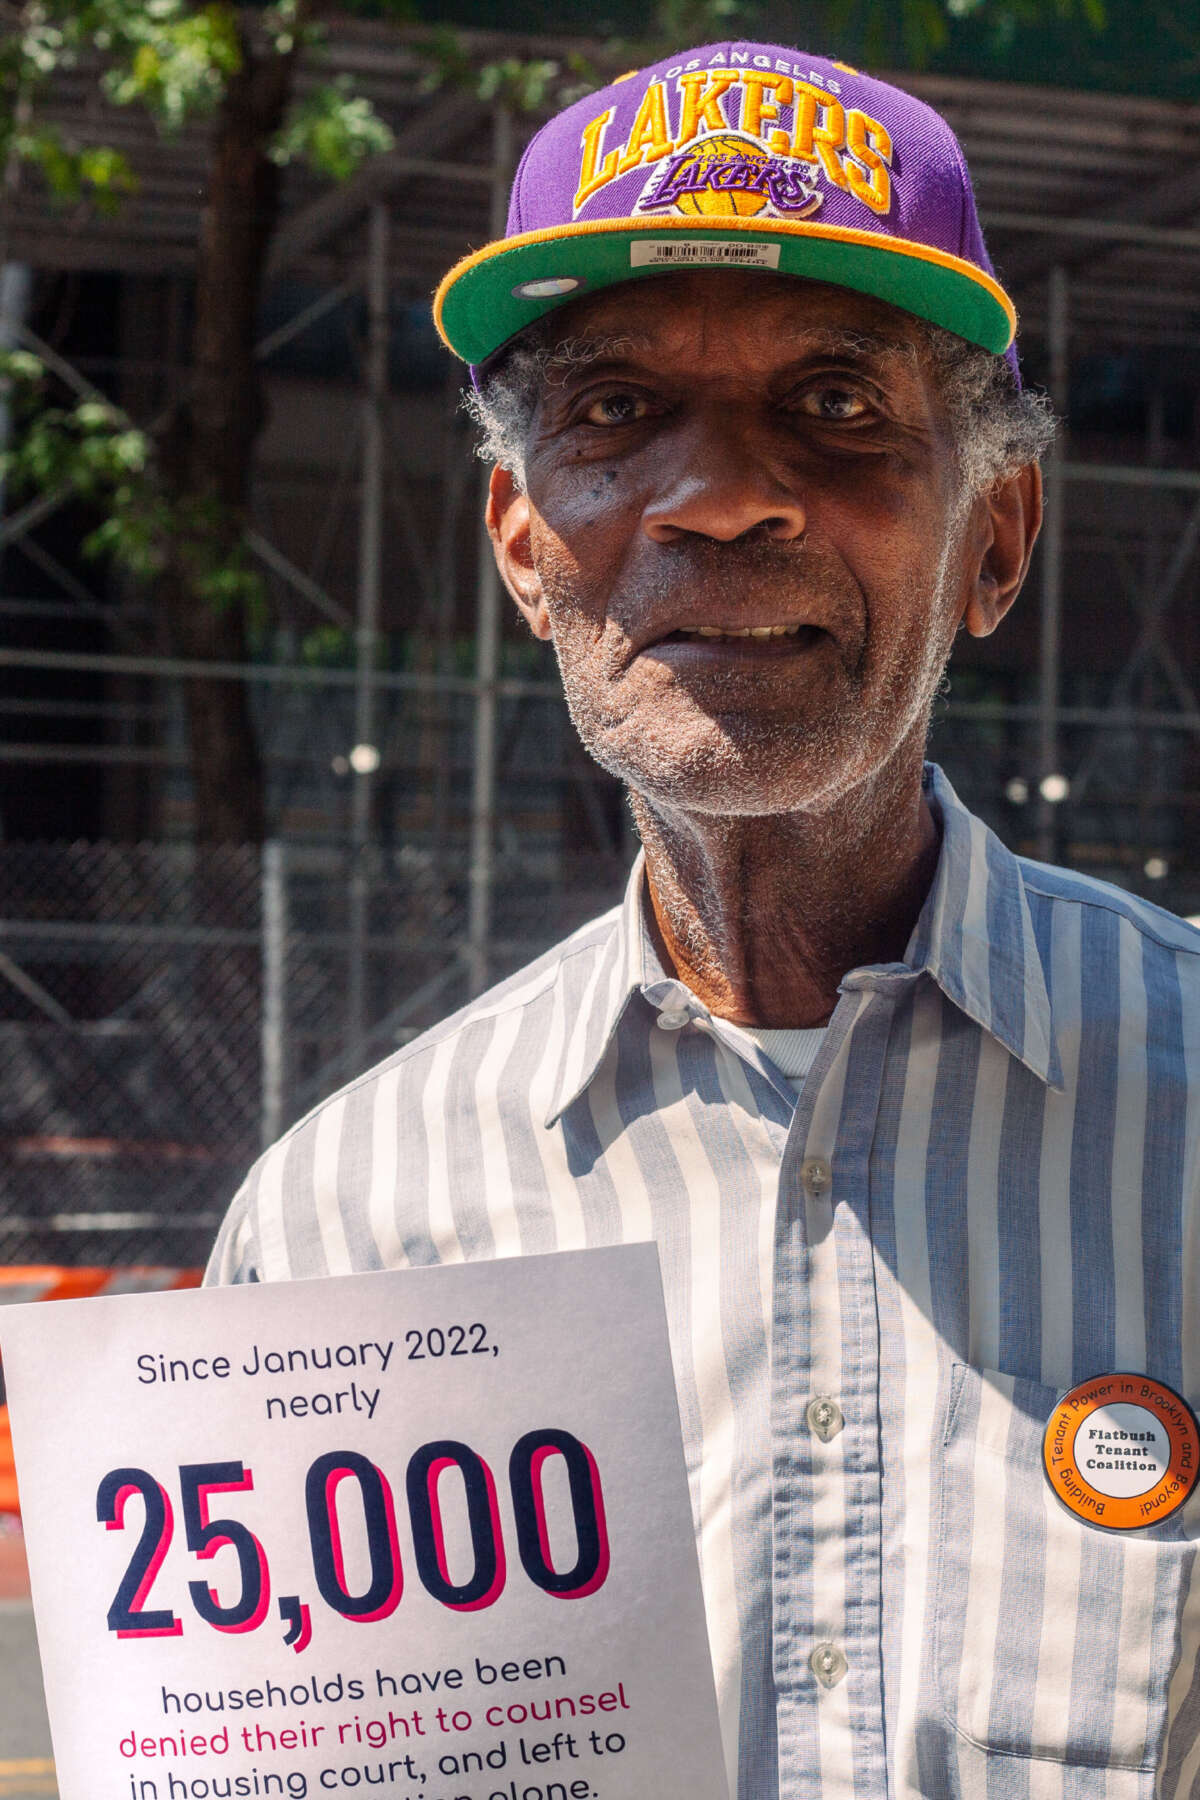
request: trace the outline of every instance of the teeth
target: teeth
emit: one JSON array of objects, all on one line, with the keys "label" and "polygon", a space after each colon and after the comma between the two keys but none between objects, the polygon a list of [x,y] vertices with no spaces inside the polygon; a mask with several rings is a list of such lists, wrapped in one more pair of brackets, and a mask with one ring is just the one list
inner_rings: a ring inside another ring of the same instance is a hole
[{"label": "teeth", "polygon": [[681,635],[710,639],[721,638],[747,638],[752,637],[758,639],[796,635],[801,627],[797,624],[726,629],[704,626],[693,628],[680,628]]}]

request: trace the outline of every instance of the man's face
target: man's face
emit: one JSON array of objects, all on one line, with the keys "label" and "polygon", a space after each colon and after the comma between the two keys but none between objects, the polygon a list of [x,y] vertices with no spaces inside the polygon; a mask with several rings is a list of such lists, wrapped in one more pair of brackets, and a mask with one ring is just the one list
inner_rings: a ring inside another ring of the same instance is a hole
[{"label": "man's face", "polygon": [[951,445],[911,319],[888,305],[842,290],[773,276],[715,271],[666,276],[576,303],[562,332],[583,355],[553,367],[528,437],[525,500],[501,472],[492,489],[506,578],[537,634],[553,638],[573,719],[588,750],[657,809],[751,815],[823,809],[883,767],[924,725],[954,635],[978,591],[987,506],[961,506]]}]

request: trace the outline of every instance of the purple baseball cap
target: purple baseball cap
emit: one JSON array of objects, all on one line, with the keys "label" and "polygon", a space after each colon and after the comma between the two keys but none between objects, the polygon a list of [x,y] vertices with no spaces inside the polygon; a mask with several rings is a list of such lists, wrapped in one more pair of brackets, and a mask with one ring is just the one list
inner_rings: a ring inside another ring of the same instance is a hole
[{"label": "purple baseball cap", "polygon": [[843,286],[884,300],[1000,355],[1008,351],[1015,374],[1015,309],[994,275],[980,228],[965,159],[950,126],[923,101],[843,64],[783,46],[735,42],[700,46],[625,75],[553,117],[531,140],[514,178],[505,237],[464,258],[444,278],[434,300],[434,321],[451,351],[478,366],[539,317],[590,292],[672,270],[699,268],[763,269]]}]

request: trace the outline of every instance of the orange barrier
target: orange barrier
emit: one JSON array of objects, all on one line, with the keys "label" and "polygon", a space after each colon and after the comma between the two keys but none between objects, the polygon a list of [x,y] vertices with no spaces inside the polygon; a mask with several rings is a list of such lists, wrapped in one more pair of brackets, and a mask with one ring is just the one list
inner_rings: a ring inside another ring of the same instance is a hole
[{"label": "orange barrier", "polygon": [[[99,1268],[68,1268],[46,1265],[0,1267],[0,1305],[42,1300],[74,1299],[94,1296],[172,1290],[199,1286],[202,1270],[157,1267]],[[9,1426],[7,1406],[0,1406],[0,1513],[19,1514],[20,1510]]]}]

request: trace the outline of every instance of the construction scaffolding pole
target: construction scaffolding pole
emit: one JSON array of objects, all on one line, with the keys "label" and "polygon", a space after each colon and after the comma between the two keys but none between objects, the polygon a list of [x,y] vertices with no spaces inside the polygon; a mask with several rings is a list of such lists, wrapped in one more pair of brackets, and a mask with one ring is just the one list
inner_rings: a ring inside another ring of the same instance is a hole
[{"label": "construction scaffolding pole", "polygon": [[[32,270],[28,264],[6,262],[0,265],[0,352],[9,353],[18,346],[20,333],[28,314],[32,284]],[[5,454],[9,448],[12,422],[9,395],[9,382],[0,382],[0,469]],[[4,476],[0,472],[0,516],[5,511]]]},{"label": "construction scaffolding pole", "polygon": [[[476,689],[474,719],[474,749],[468,913],[467,970],[470,993],[474,996],[486,988],[490,979],[490,942],[495,863],[496,766],[502,594],[500,580],[486,526],[482,526],[480,540],[476,627]],[[513,164],[513,120],[507,108],[498,104],[493,113],[492,180],[489,223],[492,242],[504,236],[506,223],[508,187]],[[480,488],[483,507],[487,502],[487,471]]]},{"label": "construction scaffolding pole", "polygon": [[[1061,645],[1066,449],[1061,429],[1045,465],[1045,507],[1042,537],[1041,636],[1039,680],[1038,811],[1038,855],[1043,861],[1058,862],[1058,808],[1066,795],[1061,764],[1060,723],[1061,683]],[[1050,272],[1048,302],[1050,393],[1057,416],[1065,418],[1068,402],[1069,374],[1069,296],[1066,269],[1057,264]]]},{"label": "construction scaffolding pole", "polygon": [[261,872],[262,959],[262,1000],[260,1030],[261,1097],[261,1148],[268,1149],[282,1134],[285,1122],[287,1016],[286,1003],[286,979],[288,920],[285,843],[274,838],[263,845]]},{"label": "construction scaffolding pole", "polygon": [[367,1031],[367,949],[371,879],[371,834],[374,779],[380,758],[376,737],[376,674],[382,570],[385,483],[384,454],[388,384],[388,308],[389,214],[386,204],[378,201],[370,210],[366,286],[368,316],[363,406],[355,683],[355,739],[350,756],[352,775],[352,861],[349,891],[349,958],[347,1000],[347,1060],[351,1073],[358,1073],[364,1056]]}]

